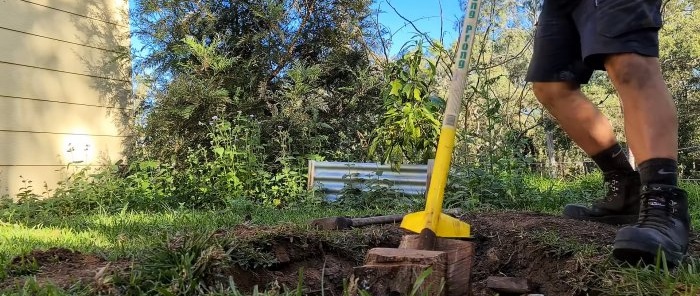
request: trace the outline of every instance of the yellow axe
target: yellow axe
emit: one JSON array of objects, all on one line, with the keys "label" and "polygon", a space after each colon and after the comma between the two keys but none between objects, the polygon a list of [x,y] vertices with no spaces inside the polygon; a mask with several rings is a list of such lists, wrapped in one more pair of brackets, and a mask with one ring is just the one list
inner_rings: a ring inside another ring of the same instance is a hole
[{"label": "yellow axe", "polygon": [[407,214],[403,219],[401,224],[402,228],[419,234],[419,240],[418,249],[427,250],[434,250],[437,237],[454,238],[470,238],[470,225],[457,219],[442,213],[443,200],[456,136],[456,123],[460,112],[462,100],[467,80],[469,62],[475,37],[482,0],[469,0],[466,9],[466,13],[461,32],[456,55],[457,59],[452,71],[453,75],[450,83],[446,109],[444,115],[431,179],[424,211]]}]

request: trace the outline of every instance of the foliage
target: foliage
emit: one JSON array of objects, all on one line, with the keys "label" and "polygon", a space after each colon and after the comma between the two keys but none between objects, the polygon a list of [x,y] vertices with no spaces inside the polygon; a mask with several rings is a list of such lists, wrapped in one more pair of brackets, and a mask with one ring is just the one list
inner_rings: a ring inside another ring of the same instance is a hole
[{"label": "foliage", "polygon": [[472,209],[497,209],[501,210],[516,209],[524,209],[559,214],[564,204],[580,202],[589,203],[605,193],[600,174],[591,174],[575,178],[557,180],[525,173],[526,168],[514,166],[517,162],[502,160],[501,165],[510,165],[510,169],[497,170],[492,173],[486,168],[480,166],[470,167],[463,167],[452,172],[445,193],[445,208],[458,207]]},{"label": "foliage", "polygon": [[143,101],[144,107],[151,111],[144,115],[147,124],[141,128],[142,138],[134,156],[176,163],[183,158],[189,149],[206,143],[206,129],[202,129],[198,123],[226,112],[228,106],[237,97],[236,92],[231,93],[225,87],[225,80],[221,75],[233,67],[238,59],[226,57],[219,49],[222,42],[218,37],[210,42],[199,41],[189,34],[177,43],[174,52],[182,56],[187,56],[191,58],[178,63],[182,73],[174,76],[166,88],[155,93],[150,101]]},{"label": "foliage", "polygon": [[390,82],[382,90],[385,113],[380,124],[374,131],[369,152],[370,157],[375,157],[378,151],[382,152],[381,163],[391,163],[393,168],[398,169],[402,163],[424,163],[434,155],[440,127],[439,116],[444,108],[444,99],[435,97],[430,88],[435,84],[437,67],[436,62],[426,57],[422,43],[418,41],[410,52],[388,65],[386,80]]},{"label": "foliage", "polygon": [[206,129],[209,145],[189,148],[185,159],[177,163],[166,163],[151,159],[145,159],[126,164],[122,163],[96,168],[85,167],[74,172],[51,193],[52,198],[44,200],[32,191],[26,192],[18,199],[16,207],[11,202],[3,205],[9,210],[2,213],[9,216],[18,207],[34,208],[38,211],[47,211],[56,215],[75,214],[87,211],[101,210],[112,213],[130,210],[143,211],[159,211],[172,208],[217,209],[233,205],[242,200],[273,207],[291,206],[302,203],[311,204],[316,202],[306,188],[306,179],[302,165],[284,154],[289,139],[287,135],[278,135],[281,157],[271,165],[264,163],[266,156],[260,146],[260,127],[255,119],[240,115],[232,123],[214,116],[208,123],[199,122],[199,126]]},{"label": "foliage", "polygon": [[409,196],[397,191],[392,188],[393,184],[389,181],[385,179],[368,179],[356,178],[352,174],[346,178],[346,186],[342,189],[340,198],[332,204],[345,208],[374,209],[378,211],[385,209],[391,209],[395,211],[410,212],[418,210],[424,201],[424,197],[420,196]]},{"label": "foliage", "polygon": [[151,92],[143,100],[139,113],[144,119],[141,130],[140,153],[131,157],[145,157],[163,162],[178,163],[185,159],[189,149],[207,145],[206,132],[195,124],[215,115],[232,122],[239,113],[257,118],[261,128],[261,146],[265,151],[265,164],[274,164],[280,156],[275,142],[280,140],[279,126],[288,134],[287,155],[297,159],[331,157],[342,160],[365,159],[366,143],[362,143],[376,124],[380,102],[376,99],[379,89],[380,69],[371,63],[377,43],[374,20],[369,7],[372,1],[291,0],[257,1],[198,1],[176,0],[165,1],[139,0],[134,3],[133,14],[134,32],[145,44],[144,56],[135,56],[138,74],[145,77]]},{"label": "foliage", "polygon": [[697,115],[700,110],[700,37],[700,1],[694,0],[684,0],[680,1],[670,1],[664,5],[664,26],[660,36],[661,63],[666,83],[677,106],[679,121],[679,161],[687,178],[698,178],[700,167],[700,119]]}]

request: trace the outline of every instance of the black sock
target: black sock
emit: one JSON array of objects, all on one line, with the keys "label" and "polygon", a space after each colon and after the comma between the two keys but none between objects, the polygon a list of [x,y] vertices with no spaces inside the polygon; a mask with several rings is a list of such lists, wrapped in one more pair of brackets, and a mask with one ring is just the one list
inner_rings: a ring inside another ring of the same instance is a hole
[{"label": "black sock", "polygon": [[642,185],[655,184],[677,186],[677,163],[674,159],[660,158],[654,158],[645,161],[639,164],[640,178]]},{"label": "black sock", "polygon": [[593,156],[592,158],[599,168],[605,173],[613,171],[630,172],[635,171],[630,164],[622,146],[618,142],[616,144]]}]

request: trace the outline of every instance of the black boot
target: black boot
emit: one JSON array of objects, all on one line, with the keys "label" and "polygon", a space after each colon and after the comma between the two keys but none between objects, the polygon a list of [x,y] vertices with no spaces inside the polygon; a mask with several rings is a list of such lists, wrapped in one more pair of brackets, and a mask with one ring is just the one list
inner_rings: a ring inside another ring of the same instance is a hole
[{"label": "black boot", "polygon": [[687,252],[690,228],[690,218],[686,191],[674,186],[664,185],[649,185],[642,189],[641,198],[642,202],[638,222],[634,225],[625,227],[619,230],[616,236],[614,244],[613,255],[620,260],[636,265],[640,260],[647,264],[654,264],[659,247],[664,253],[665,258],[670,267],[675,267]]},{"label": "black boot", "polygon": [[604,174],[604,181],[607,188],[607,193],[605,197],[597,201],[589,208],[583,205],[569,204],[564,207],[563,216],[573,219],[599,222],[614,225],[631,224],[637,221],[639,210],[639,191],[641,186],[639,173],[635,171],[629,172],[620,172],[614,171],[609,173]]}]

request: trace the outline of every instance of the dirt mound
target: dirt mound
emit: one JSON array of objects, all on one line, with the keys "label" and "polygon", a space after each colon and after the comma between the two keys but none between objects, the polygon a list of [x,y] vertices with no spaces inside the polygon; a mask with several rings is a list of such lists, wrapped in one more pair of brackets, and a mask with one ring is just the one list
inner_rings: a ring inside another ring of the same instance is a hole
[{"label": "dirt mound", "polygon": [[[477,243],[477,254],[472,272],[473,295],[496,295],[485,287],[488,276],[507,276],[527,278],[539,286],[539,292],[546,295],[596,295],[595,288],[601,283],[595,272],[609,264],[611,245],[617,228],[599,223],[576,221],[543,214],[516,212],[500,212],[496,213],[470,213],[460,218],[472,225],[473,241]],[[262,290],[286,287],[294,290],[299,282],[299,276],[302,271],[304,291],[307,295],[342,295],[343,282],[349,279],[354,267],[362,265],[366,251],[375,247],[397,247],[404,232],[395,225],[374,226],[346,231],[317,231],[298,226],[283,226],[267,227],[242,225],[232,228],[218,231],[213,235],[218,239],[229,243],[230,268],[222,270],[222,284],[226,284],[229,276],[233,278],[237,287],[244,292],[250,292],[255,285]],[[94,255],[82,254],[63,249],[52,249],[45,251],[35,251],[12,262],[14,270],[26,270],[25,274],[34,274],[41,283],[54,282],[65,288],[79,281],[100,286],[99,274],[101,269],[125,270],[127,263],[113,263],[108,267],[108,262]],[[2,285],[6,287],[8,283],[20,283],[22,273],[15,274]],[[698,254],[698,237],[694,235],[691,255]],[[168,248],[177,248],[185,243],[175,238]],[[36,269],[26,268],[29,262],[36,262]]]},{"label": "dirt mound", "polygon": [[527,278],[538,285],[541,293],[547,295],[584,295],[594,293],[589,290],[597,285],[593,268],[605,262],[609,255],[609,247],[615,236],[616,227],[597,223],[577,221],[553,216],[531,213],[481,213],[471,214],[461,218],[471,224],[474,232],[474,239],[477,244],[477,252],[472,276],[474,295],[494,295],[486,287],[486,279],[490,276],[503,276]]}]

